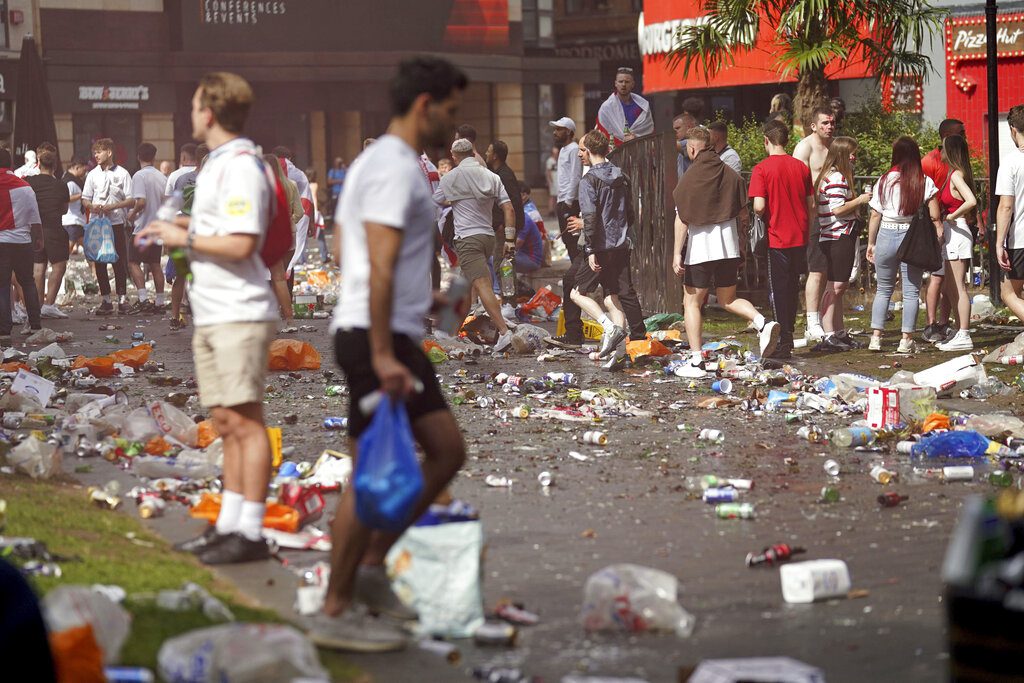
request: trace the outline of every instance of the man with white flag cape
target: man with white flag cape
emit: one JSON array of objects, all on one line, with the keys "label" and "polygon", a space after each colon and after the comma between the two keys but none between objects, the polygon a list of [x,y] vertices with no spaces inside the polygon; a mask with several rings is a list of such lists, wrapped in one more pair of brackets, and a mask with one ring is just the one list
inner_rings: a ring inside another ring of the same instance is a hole
[{"label": "man with white flag cape", "polygon": [[596,128],[606,135],[614,146],[618,146],[629,140],[654,133],[654,124],[649,104],[646,99],[633,93],[635,82],[632,69],[623,67],[617,70],[614,91],[599,109]]}]

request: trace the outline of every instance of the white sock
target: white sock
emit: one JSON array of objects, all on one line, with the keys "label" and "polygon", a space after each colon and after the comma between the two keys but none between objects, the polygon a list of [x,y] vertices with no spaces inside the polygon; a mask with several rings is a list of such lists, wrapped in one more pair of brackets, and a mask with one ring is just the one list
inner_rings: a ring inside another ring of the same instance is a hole
[{"label": "white sock", "polygon": [[602,325],[604,329],[609,330],[614,326],[614,324],[607,314],[603,314],[600,318],[598,322]]},{"label": "white sock", "polygon": [[808,311],[806,314],[807,322],[807,327],[820,327],[820,316],[819,312],[812,312]]},{"label": "white sock", "polygon": [[239,519],[242,508],[244,497],[241,493],[225,490],[222,495],[221,506],[216,523],[217,532],[221,534],[226,534],[238,531]]},{"label": "white sock", "polygon": [[762,314],[758,313],[756,317],[754,318],[753,322],[755,327],[758,331],[762,330],[766,323],[766,319]]},{"label": "white sock", "polygon": [[255,502],[246,500],[241,505],[241,511],[236,531],[250,540],[256,541],[262,537],[262,530],[266,507],[265,502]]},{"label": "white sock", "polygon": [[111,299],[109,295],[106,295],[102,296],[102,301],[105,303],[110,303],[111,301]]},{"label": "white sock", "polygon": [[155,294],[155,301],[158,306],[163,306],[165,303],[165,294],[161,292]]},{"label": "white sock", "polygon": [[144,288],[137,290],[138,294],[138,299],[140,302],[144,302],[148,301],[149,297],[149,293],[147,289]]}]

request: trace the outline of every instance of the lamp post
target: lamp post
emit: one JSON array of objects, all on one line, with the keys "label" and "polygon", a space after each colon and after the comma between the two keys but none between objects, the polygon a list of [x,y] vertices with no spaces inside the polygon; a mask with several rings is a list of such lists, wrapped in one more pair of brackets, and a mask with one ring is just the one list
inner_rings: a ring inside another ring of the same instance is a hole
[{"label": "lamp post", "polygon": [[995,184],[999,163],[999,140],[998,136],[999,114],[998,91],[997,50],[997,28],[996,24],[997,10],[996,0],[986,0],[987,70],[988,115],[989,211],[989,264],[990,297],[994,304],[999,305],[1001,270],[996,258],[997,238],[995,227],[995,221],[998,198],[995,194]]}]

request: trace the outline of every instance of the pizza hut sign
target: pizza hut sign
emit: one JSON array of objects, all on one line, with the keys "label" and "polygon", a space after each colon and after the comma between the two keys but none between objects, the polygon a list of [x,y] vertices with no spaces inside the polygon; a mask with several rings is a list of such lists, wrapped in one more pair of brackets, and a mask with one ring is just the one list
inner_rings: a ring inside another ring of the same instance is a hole
[{"label": "pizza hut sign", "polygon": [[78,100],[91,103],[92,109],[99,110],[138,110],[143,102],[149,101],[150,96],[149,87],[141,85],[135,86],[102,86],[87,85],[78,87]]},{"label": "pizza hut sign", "polygon": [[[946,51],[949,74],[956,86],[965,93],[971,92],[977,84],[974,79],[958,72],[959,62],[987,59],[987,35],[984,15],[967,17],[948,19],[946,27]],[[1024,13],[997,15],[996,44],[997,58],[1017,58],[1024,57]]]}]

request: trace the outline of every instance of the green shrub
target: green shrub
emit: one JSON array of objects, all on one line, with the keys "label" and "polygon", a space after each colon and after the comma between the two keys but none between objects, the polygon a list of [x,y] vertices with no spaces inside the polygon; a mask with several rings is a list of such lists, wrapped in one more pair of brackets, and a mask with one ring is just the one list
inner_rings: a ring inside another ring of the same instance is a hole
[{"label": "green shrub", "polygon": [[[859,150],[855,172],[857,176],[878,177],[890,168],[892,144],[901,135],[908,135],[918,140],[923,155],[940,144],[936,127],[921,120],[920,116],[903,113],[890,113],[883,110],[877,101],[866,106],[862,111],[847,114],[840,133],[858,140]],[[745,171],[749,172],[756,164],[765,158],[762,129],[763,121],[750,116],[739,125],[729,123],[729,143],[739,154]],[[975,178],[984,178],[987,174],[980,149],[972,153]],[[799,139],[799,133],[794,129],[787,151],[791,153]]]}]

